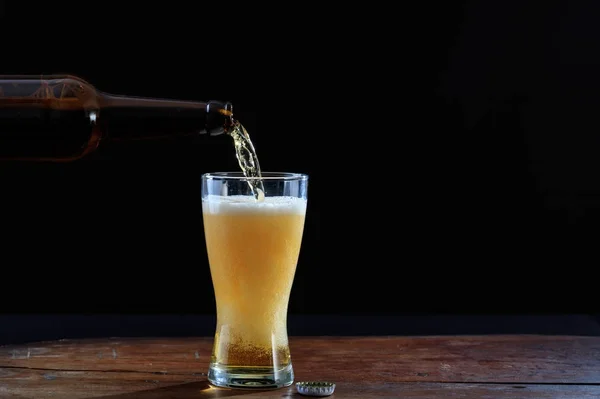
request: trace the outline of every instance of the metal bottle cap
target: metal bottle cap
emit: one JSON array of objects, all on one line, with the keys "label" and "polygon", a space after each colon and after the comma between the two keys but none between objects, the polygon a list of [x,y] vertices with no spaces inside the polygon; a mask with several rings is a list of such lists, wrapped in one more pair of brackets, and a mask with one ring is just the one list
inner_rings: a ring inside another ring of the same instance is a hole
[{"label": "metal bottle cap", "polygon": [[328,396],[334,393],[335,387],[335,383],[328,382],[312,381],[306,381],[304,382],[297,382],[296,386],[298,393],[308,396]]}]

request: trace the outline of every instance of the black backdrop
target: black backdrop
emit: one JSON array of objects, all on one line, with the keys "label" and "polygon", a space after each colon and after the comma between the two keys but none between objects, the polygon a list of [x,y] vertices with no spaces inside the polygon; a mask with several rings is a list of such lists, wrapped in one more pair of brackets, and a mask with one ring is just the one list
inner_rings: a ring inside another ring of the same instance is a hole
[{"label": "black backdrop", "polygon": [[[373,314],[492,312],[594,312],[597,228],[600,217],[598,90],[598,5],[593,2],[457,2],[405,5],[394,11],[362,4],[329,9],[309,3],[287,3],[275,6],[172,2],[126,8],[119,3],[37,5],[11,1],[3,3],[0,73],[71,73],[85,78],[101,90],[118,94],[186,99],[232,101],[235,114],[252,136],[264,170],[305,172],[310,175],[308,213],[302,251],[290,303],[291,314]],[[103,148],[84,160],[66,164],[2,164],[2,271],[1,310],[6,312],[113,313],[214,313],[214,300],[205,251],[200,210],[200,173],[238,168],[227,136],[200,140]]]}]

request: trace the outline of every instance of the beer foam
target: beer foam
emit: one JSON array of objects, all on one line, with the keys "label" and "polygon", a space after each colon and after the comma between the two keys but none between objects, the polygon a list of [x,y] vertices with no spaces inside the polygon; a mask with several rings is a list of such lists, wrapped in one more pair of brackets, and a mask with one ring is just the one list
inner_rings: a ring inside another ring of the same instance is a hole
[{"label": "beer foam", "polygon": [[240,195],[225,196],[213,195],[209,195],[202,199],[203,212],[212,214],[227,213],[246,213],[301,214],[305,214],[307,203],[306,199],[288,196],[278,196],[266,197],[262,200],[258,201],[252,196]]}]

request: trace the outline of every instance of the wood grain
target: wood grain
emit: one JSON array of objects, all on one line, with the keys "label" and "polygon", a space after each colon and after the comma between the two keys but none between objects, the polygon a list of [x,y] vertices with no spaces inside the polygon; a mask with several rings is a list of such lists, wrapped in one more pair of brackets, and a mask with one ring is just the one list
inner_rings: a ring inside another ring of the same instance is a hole
[{"label": "wood grain", "polygon": [[[16,369],[0,369],[0,398],[35,399],[86,399],[93,398],[114,399],[157,399],[161,398],[178,399],[219,398],[241,396],[245,398],[306,398],[297,393],[293,386],[271,391],[254,391],[219,389],[210,386],[205,377],[198,377],[179,375],[158,375],[134,372],[71,372]],[[358,381],[343,381],[337,383],[335,394],[329,398],[365,399],[372,398],[423,398],[440,399],[444,398],[489,399],[545,399],[550,398],[573,399],[597,399],[600,395],[600,387],[596,386],[467,384],[453,383],[365,383]]]},{"label": "wood grain", "polygon": [[[451,397],[458,398],[600,398],[600,338],[559,336],[460,336],[456,337],[289,337],[296,380],[330,380],[337,383],[335,397],[360,398],[383,397],[428,398]],[[109,339],[99,340],[69,340],[0,347],[0,398],[151,398],[189,398],[243,396],[250,398],[259,397],[299,397],[293,386],[279,390],[263,392],[215,389],[207,385],[206,374],[213,338],[204,337],[190,338]]]}]

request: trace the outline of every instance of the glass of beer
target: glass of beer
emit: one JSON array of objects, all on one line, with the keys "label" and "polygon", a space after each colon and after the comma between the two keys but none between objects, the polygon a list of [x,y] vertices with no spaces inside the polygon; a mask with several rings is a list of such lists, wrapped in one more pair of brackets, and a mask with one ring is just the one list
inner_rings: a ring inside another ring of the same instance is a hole
[{"label": "glass of beer", "polygon": [[288,342],[287,327],[288,304],[302,240],[307,204],[308,175],[298,173],[263,172],[260,178],[246,177],[240,172],[205,173],[202,177],[202,212],[207,252],[216,303],[217,323],[208,375],[209,382],[217,387],[270,389],[288,386],[293,383],[294,375]]}]

